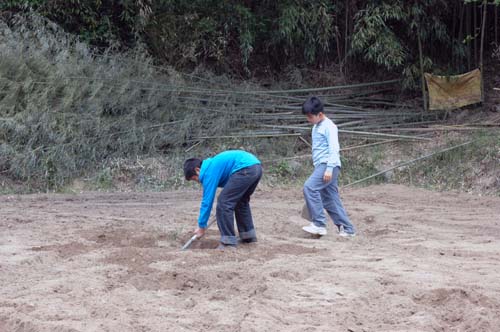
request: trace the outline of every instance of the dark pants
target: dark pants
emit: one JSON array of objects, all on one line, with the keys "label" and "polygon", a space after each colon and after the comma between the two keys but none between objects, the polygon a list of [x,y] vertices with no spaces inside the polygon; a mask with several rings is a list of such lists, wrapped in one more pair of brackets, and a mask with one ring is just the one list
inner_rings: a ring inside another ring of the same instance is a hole
[{"label": "dark pants", "polygon": [[225,244],[237,245],[237,238],[235,234],[234,223],[234,215],[236,218],[236,223],[241,240],[251,240],[256,239],[256,233],[254,227],[249,203],[250,197],[255,190],[262,176],[262,166],[258,164],[240,170],[232,174],[218,197],[216,212],[217,222],[221,235],[221,242]]}]

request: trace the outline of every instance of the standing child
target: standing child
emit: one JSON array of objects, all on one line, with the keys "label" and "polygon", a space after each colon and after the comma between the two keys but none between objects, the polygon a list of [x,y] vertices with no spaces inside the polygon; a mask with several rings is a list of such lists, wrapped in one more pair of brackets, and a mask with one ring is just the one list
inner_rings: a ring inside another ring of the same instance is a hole
[{"label": "standing child", "polygon": [[249,201],[261,178],[262,174],[261,162],[253,154],[240,150],[229,150],[204,160],[193,158],[186,160],[184,164],[184,174],[186,179],[199,182],[203,188],[203,194],[198,221],[198,227],[194,233],[199,238],[205,234],[216,191],[219,186],[223,188],[218,197],[216,211],[216,217],[221,236],[219,249],[236,247],[238,240],[235,233],[234,222],[235,217],[240,240],[243,243],[257,242]]},{"label": "standing child", "polygon": [[335,124],[323,113],[324,109],[323,104],[319,98],[314,96],[308,98],[304,103],[302,107],[302,112],[310,123],[314,125],[312,129],[312,155],[314,170],[312,174],[305,183],[303,191],[306,204],[311,220],[311,224],[303,227],[303,230],[311,234],[320,235],[327,235],[325,209],[338,229],[340,236],[349,237],[355,236],[355,229],[353,225],[350,221],[340,199],[338,191],[338,176],[341,168],[340,153],[339,155],[340,148],[338,138],[338,130]]}]

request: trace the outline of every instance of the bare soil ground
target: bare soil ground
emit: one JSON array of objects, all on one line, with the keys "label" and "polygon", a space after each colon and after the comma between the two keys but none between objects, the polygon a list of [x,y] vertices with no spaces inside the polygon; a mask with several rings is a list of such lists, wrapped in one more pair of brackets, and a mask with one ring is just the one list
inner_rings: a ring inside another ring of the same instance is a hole
[{"label": "bare soil ground", "polygon": [[46,195],[0,196],[0,331],[32,332],[119,331],[467,331],[498,331],[500,324],[500,198],[434,192],[394,185],[344,189],[342,196],[347,209],[359,232],[355,239],[338,238],[330,223],[328,235],[320,239],[308,237],[300,228],[308,222],[301,220],[302,196],[299,188],[279,189],[259,188],[252,201],[259,242],[226,252],[217,251],[218,233],[215,226],[187,252],[179,250],[194,230],[201,191],[181,191],[162,193],[87,193],[75,195]]}]

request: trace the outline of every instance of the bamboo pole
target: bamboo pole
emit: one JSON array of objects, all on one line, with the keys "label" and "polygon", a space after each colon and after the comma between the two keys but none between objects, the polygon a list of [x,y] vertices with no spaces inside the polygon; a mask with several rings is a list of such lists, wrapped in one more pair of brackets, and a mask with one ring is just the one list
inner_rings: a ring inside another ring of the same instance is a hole
[{"label": "bamboo pole", "polygon": [[399,139],[389,139],[391,140],[386,140],[372,143],[360,145],[345,147],[347,148],[341,148],[340,151],[347,151],[362,148],[378,145],[385,144],[393,142],[399,141]]},{"label": "bamboo pole", "polygon": [[443,127],[423,128],[403,128],[398,130],[398,131],[405,132],[427,132],[446,131],[464,131],[481,130],[485,128],[483,127],[451,127],[441,126]]},{"label": "bamboo pole", "polygon": [[309,126],[305,127],[298,126],[284,125],[270,125],[262,124],[259,126],[264,127],[273,128],[285,129],[302,130],[306,131],[310,131],[311,129]]},{"label": "bamboo pole", "polygon": [[392,91],[392,89],[390,88],[384,88],[384,89],[369,91],[361,92],[357,92],[341,93],[333,95],[329,94],[330,95],[316,95],[319,97],[323,99],[327,98],[334,99],[351,98],[355,98],[372,95],[374,94],[378,94]]},{"label": "bamboo pole", "polygon": [[373,82],[356,84],[339,86],[335,86],[315,88],[303,89],[281,90],[259,91],[255,91],[252,93],[257,94],[260,92],[268,94],[281,93],[292,93],[309,92],[322,91],[335,90],[344,89],[359,88],[373,86],[393,84],[399,83],[402,80],[398,79],[394,79],[392,80]]},{"label": "bamboo pole", "polygon": [[367,180],[386,173],[397,168],[399,168],[413,163],[421,160],[426,159],[434,155],[443,153],[469,144],[473,142],[474,141],[469,141],[464,143],[448,148],[435,152],[407,161],[372,175],[359,180],[355,181],[344,186],[342,187],[344,188],[363,182]]},{"label": "bamboo pole", "polygon": [[299,139],[303,142],[310,147],[312,147],[312,145],[305,139],[301,136],[299,136]]},{"label": "bamboo pole", "polygon": [[432,140],[429,138],[419,137],[415,136],[401,135],[389,134],[373,132],[358,131],[342,130],[338,130],[340,134],[341,133],[354,134],[372,136],[391,137],[404,139],[423,140]]},{"label": "bamboo pole", "polygon": [[[390,140],[386,140],[378,142],[368,144],[352,146],[344,148],[341,148],[340,151],[345,151],[363,148],[377,145],[386,144],[391,142],[400,141],[397,139],[392,139]],[[305,155],[301,155],[290,157],[285,157],[277,159],[272,158],[274,159],[263,160],[263,162],[273,162],[285,160],[290,160],[306,158],[310,158],[312,154],[303,154]],[[306,140],[305,142],[310,145]]]},{"label": "bamboo pole", "polygon": [[203,136],[194,138],[194,140],[211,139],[217,139],[238,138],[261,138],[282,137],[286,137],[299,136],[302,134],[298,133],[281,133],[279,134],[267,134],[247,135],[230,135],[210,136]]},{"label": "bamboo pole", "polygon": [[495,14],[494,18],[494,22],[495,40],[495,44],[498,45],[498,9],[496,5],[494,7],[494,14]]},{"label": "bamboo pole", "polygon": [[186,153],[190,151],[194,148],[199,145],[204,141],[201,140],[199,141],[184,151],[186,152]]},{"label": "bamboo pole", "polygon": [[303,154],[305,155],[300,155],[291,157],[287,157],[268,159],[262,160],[263,163],[274,162],[286,160],[302,159],[306,158],[310,158],[311,156],[311,154]]}]

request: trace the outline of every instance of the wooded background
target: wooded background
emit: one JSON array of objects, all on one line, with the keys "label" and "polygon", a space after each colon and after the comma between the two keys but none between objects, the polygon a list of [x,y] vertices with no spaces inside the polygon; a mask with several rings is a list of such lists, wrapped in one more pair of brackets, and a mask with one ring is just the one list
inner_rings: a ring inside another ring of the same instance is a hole
[{"label": "wooded background", "polygon": [[485,29],[484,49],[489,52],[498,51],[498,7],[500,0],[367,0],[331,0],[234,0],[230,1],[208,0],[4,0],[0,5],[2,14],[34,11],[48,18],[93,45],[103,48],[114,47],[121,50],[143,44],[158,63],[182,69],[203,65],[217,71],[244,77],[264,77],[278,73],[290,66],[311,66],[316,68],[337,65],[343,76],[354,75],[361,70],[376,69],[405,75],[404,86],[416,88],[419,83],[419,40],[422,47],[422,70],[445,74],[457,74],[479,66],[481,47],[481,28]]},{"label": "wooded background", "polygon": [[[457,74],[482,66],[483,58],[493,69],[500,56],[498,41],[498,14],[500,1],[385,0],[355,1],[284,0],[268,1],[168,0],[4,0],[0,2],[0,179],[19,181],[35,189],[57,190],[75,178],[85,176],[118,160],[165,157],[171,162],[168,179],[180,184],[182,177],[179,166],[187,155],[208,155],[227,148],[245,148],[272,162],[276,172],[290,178],[290,165],[278,160],[309,160],[309,125],[299,110],[307,95],[316,94],[324,100],[327,114],[339,127],[343,139],[350,138],[351,149],[390,143],[396,140],[430,140],[425,134],[447,115],[423,111],[422,72],[427,71],[437,74]],[[345,161],[346,169],[354,170],[364,163],[360,158]],[[374,170],[373,162],[368,160],[366,170]]]}]

